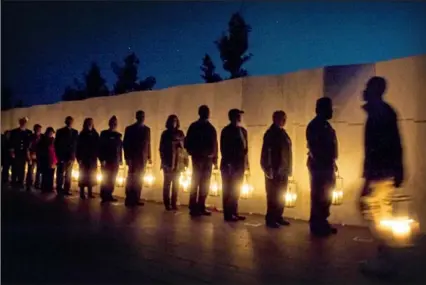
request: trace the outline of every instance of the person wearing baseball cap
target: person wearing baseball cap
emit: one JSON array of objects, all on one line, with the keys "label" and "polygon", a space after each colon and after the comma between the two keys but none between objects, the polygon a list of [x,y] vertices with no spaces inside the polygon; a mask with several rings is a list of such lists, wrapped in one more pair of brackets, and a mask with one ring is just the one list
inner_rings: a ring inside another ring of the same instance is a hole
[{"label": "person wearing baseball cap", "polygon": [[223,197],[223,212],[225,221],[230,222],[245,220],[245,217],[238,214],[238,202],[240,194],[240,188],[243,182],[244,177],[244,173],[248,168],[248,146],[247,131],[241,125],[243,111],[238,109],[232,109],[228,111],[228,116],[230,123],[222,129],[220,140],[221,162],[220,168],[221,170]]}]

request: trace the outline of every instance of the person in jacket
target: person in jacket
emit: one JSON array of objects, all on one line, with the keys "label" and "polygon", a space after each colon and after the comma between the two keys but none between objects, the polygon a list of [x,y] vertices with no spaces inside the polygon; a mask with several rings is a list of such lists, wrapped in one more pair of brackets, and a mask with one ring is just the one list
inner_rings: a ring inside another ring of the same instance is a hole
[{"label": "person in jacket", "polygon": [[283,218],[284,205],[284,201],[283,197],[287,187],[289,176],[292,176],[292,145],[291,140],[284,128],[286,121],[286,115],[283,110],[273,112],[273,123],[265,133],[263,139],[263,143],[261,153],[261,166],[265,175],[265,184],[267,200],[267,212],[265,217],[266,225],[271,228],[277,228],[291,224]]},{"label": "person in jacket", "polygon": [[[365,219],[370,223],[371,228],[380,223],[382,212],[392,212],[392,205],[386,202],[387,197],[397,188],[401,187],[404,181],[403,151],[400,134],[398,126],[398,116],[395,110],[387,103],[382,99],[387,87],[387,81],[382,77],[372,77],[367,83],[363,95],[363,99],[366,103],[363,108],[367,114],[367,119],[365,127],[364,146],[364,165],[363,176],[366,181],[361,193],[361,209]],[[384,275],[394,272],[396,268],[393,263],[390,247],[380,235],[376,235],[378,246],[378,254],[377,258],[369,260],[362,264],[361,269],[365,270],[369,273]]]},{"label": "person in jacket", "polygon": [[126,127],[123,143],[124,154],[126,162],[128,166],[128,173],[126,185],[126,194],[125,205],[129,207],[142,206],[145,204],[140,199],[143,185],[142,182],[142,175],[144,174],[145,168],[147,163],[151,164],[151,135],[150,128],[145,125],[145,115],[144,111],[140,110],[136,112],[136,123]]},{"label": "person in jacket", "polygon": [[11,135],[10,154],[13,159],[12,170],[12,185],[16,187],[24,187],[25,168],[29,160],[29,149],[31,138],[32,132],[26,128],[26,126],[28,119],[26,118],[20,118],[19,121],[19,127],[11,131]]},{"label": "person in jacket", "polygon": [[244,177],[244,173],[248,168],[248,142],[246,129],[241,126],[241,123],[243,111],[236,109],[231,109],[228,113],[230,124],[224,127],[221,133],[220,143],[221,157],[221,163],[220,167],[221,171],[223,196],[223,208],[224,220],[233,222],[234,221],[245,220],[245,217],[238,214],[238,202],[240,194],[240,190]]},{"label": "person in jacket", "polygon": [[58,162],[55,149],[54,134],[56,133],[52,127],[48,127],[45,132],[44,136],[40,140],[39,145],[39,149],[37,159],[37,167],[40,167],[42,177],[41,184],[41,189],[43,193],[53,192],[54,184],[54,174],[56,166]]},{"label": "person in jacket", "polygon": [[331,192],[336,181],[335,173],[337,169],[336,162],[338,155],[338,149],[335,131],[328,121],[332,118],[333,112],[332,99],[324,97],[317,100],[316,105],[316,116],[308,125],[306,131],[307,144],[309,149],[307,164],[310,173],[311,195],[310,230],[313,235],[324,236],[337,233],[337,229],[333,228],[326,219],[330,216],[331,196]]},{"label": "person in jacket", "polygon": [[2,184],[5,184],[4,185],[9,183],[10,175],[9,170],[10,172],[12,164],[13,160],[12,159],[10,150],[11,148],[10,143],[11,145],[11,131],[7,130],[2,135],[1,149],[2,148],[1,160],[2,166]]},{"label": "person in jacket", "polygon": [[94,198],[93,194],[92,189],[97,183],[96,179],[97,173],[98,154],[99,142],[99,136],[98,132],[94,129],[94,123],[92,118],[86,118],[84,121],[82,130],[78,136],[77,145],[76,157],[79,165],[79,179],[80,199],[86,199],[84,190],[86,186],[88,190],[88,198]]},{"label": "person in jacket", "polygon": [[175,115],[170,115],[166,122],[166,129],[161,136],[159,149],[161,161],[161,167],[164,173],[163,196],[163,202],[166,210],[177,210],[177,202],[179,186],[179,179],[180,175],[188,165],[188,158],[184,146],[184,133],[180,129],[179,118]]},{"label": "person in jacket", "polygon": [[185,140],[185,147],[188,153],[192,158],[192,180],[189,202],[190,216],[198,216],[200,215],[209,216],[212,214],[207,209],[206,211],[205,203],[208,193],[213,164],[216,169],[217,167],[218,152],[217,139],[217,134],[215,129],[209,121],[210,111],[207,105],[200,106],[198,111],[199,119],[191,124],[188,130]]},{"label": "person in jacket", "polygon": [[71,186],[72,168],[75,160],[76,154],[76,150],[78,134],[78,131],[72,128],[74,120],[71,116],[67,116],[65,120],[65,124],[66,126],[58,130],[57,130],[55,142],[55,149],[58,161],[57,169],[56,174],[56,186],[58,195],[62,196],[63,195],[70,196],[71,194],[70,190]]},{"label": "person in jacket", "polygon": [[116,116],[112,116],[109,121],[109,129],[102,131],[100,135],[99,148],[99,159],[101,163],[103,181],[101,183],[100,195],[103,203],[106,202],[116,202],[117,200],[112,196],[119,168],[122,163],[122,134],[117,131],[118,121]]},{"label": "person in jacket", "polygon": [[[29,153],[29,160],[26,179],[26,186],[29,191],[34,184],[35,189],[40,189],[41,185],[41,167],[39,167],[38,162],[37,155],[39,151],[39,145],[42,138],[42,132],[41,134],[42,129],[41,125],[35,124],[33,128],[34,133],[32,135],[30,140]],[[35,184],[34,181],[34,174],[35,176]]]}]

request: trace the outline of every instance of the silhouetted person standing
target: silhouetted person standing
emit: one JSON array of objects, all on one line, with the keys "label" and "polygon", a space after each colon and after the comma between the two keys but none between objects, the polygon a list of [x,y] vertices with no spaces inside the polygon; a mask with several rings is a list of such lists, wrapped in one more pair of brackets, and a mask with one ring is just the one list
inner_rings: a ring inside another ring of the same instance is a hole
[{"label": "silhouetted person standing", "polygon": [[230,124],[224,127],[221,133],[220,145],[221,155],[221,171],[223,195],[223,205],[224,221],[231,221],[245,220],[245,217],[238,214],[238,202],[240,194],[240,190],[244,177],[244,173],[248,168],[248,142],[246,129],[241,126],[241,123],[243,111],[236,109],[231,109],[228,113]]},{"label": "silhouetted person standing", "polygon": [[9,182],[10,176],[9,172],[11,168],[13,160],[12,161],[11,153],[10,148],[11,150],[11,131],[7,130],[2,136],[1,148],[2,148],[1,160],[2,166],[2,183],[4,184],[8,184]]},{"label": "silhouetted person standing", "polygon": [[54,174],[56,166],[58,162],[55,150],[55,140],[54,136],[55,132],[52,127],[48,127],[46,130],[44,135],[41,139],[39,143],[39,150],[37,160],[37,167],[40,167],[41,173],[42,171],[41,189],[43,193],[53,192],[54,184]]},{"label": "silhouetted person standing", "polygon": [[159,149],[161,160],[161,167],[164,173],[163,196],[163,200],[166,210],[177,210],[177,202],[179,186],[179,179],[180,175],[188,165],[188,157],[185,149],[184,148],[184,143],[185,135],[180,129],[179,118],[175,115],[170,115],[166,122],[166,129],[161,136]]},{"label": "silhouetted person standing", "polygon": [[264,135],[261,153],[261,166],[265,174],[265,184],[267,200],[266,226],[273,228],[278,228],[281,226],[287,226],[291,224],[283,218],[284,204],[284,196],[288,183],[288,179],[292,174],[292,145],[291,140],[284,128],[287,119],[285,112],[280,110],[273,113],[273,123],[269,128]]},{"label": "silhouetted person standing", "polygon": [[123,163],[122,154],[122,150],[123,146],[122,139],[122,134],[117,131],[118,121],[116,116],[112,116],[109,121],[109,129],[101,132],[100,137],[99,155],[99,159],[101,163],[103,180],[102,179],[100,194],[102,202],[116,202],[117,200],[112,195],[114,190],[116,179],[118,173],[119,167]]},{"label": "silhouetted person standing", "polygon": [[34,179],[35,174],[35,185],[34,183],[35,188],[40,189],[41,185],[41,168],[38,164],[38,157],[37,157],[39,150],[39,145],[42,138],[42,134],[41,132],[42,128],[39,124],[35,124],[33,128],[34,132],[30,138],[29,155],[29,162],[26,179],[26,186],[29,191],[33,185]]},{"label": "silhouetted person standing", "polygon": [[71,116],[67,116],[65,120],[65,124],[66,126],[58,130],[57,131],[55,141],[55,149],[58,162],[56,176],[56,186],[58,195],[65,195],[70,196],[71,194],[70,190],[71,186],[72,169],[76,156],[76,152],[78,135],[78,131],[72,128],[74,120]]},{"label": "silhouetted person standing", "polygon": [[29,149],[31,138],[32,132],[26,128],[27,118],[20,118],[19,121],[19,127],[11,131],[11,142],[10,146],[11,156],[13,158],[12,169],[12,185],[18,187],[24,187],[25,167],[29,159]]},{"label": "silhouetted person standing", "polygon": [[88,191],[88,198],[94,198],[92,190],[97,183],[97,178],[96,180],[97,172],[98,153],[99,147],[99,136],[98,132],[94,129],[94,123],[92,118],[86,118],[83,124],[83,128],[78,137],[77,143],[77,147],[76,156],[79,166],[79,179],[80,199],[86,199],[84,188],[87,187]]},{"label": "silhouetted person standing", "polygon": [[208,193],[213,164],[217,168],[217,157],[218,153],[217,138],[217,134],[215,129],[209,121],[210,111],[207,105],[200,106],[198,111],[199,119],[191,124],[188,130],[186,139],[185,140],[185,147],[192,159],[192,164],[193,168],[191,188],[189,203],[190,213],[191,216],[204,215],[208,216],[212,213],[205,209],[205,203]]},{"label": "silhouetted person standing", "polygon": [[[403,157],[403,152],[397,120],[397,114],[393,108],[383,100],[383,95],[386,90],[386,82],[384,78],[380,77],[372,77],[367,83],[365,91],[363,93],[363,98],[366,103],[363,107],[367,114],[367,119],[365,127],[364,145],[365,149],[364,166],[363,176],[365,180],[365,185],[361,194],[361,201],[363,206],[366,206],[364,214],[366,219],[372,223],[372,227],[380,223],[381,213],[392,209],[390,205],[386,202],[386,198],[391,194],[394,189],[400,187],[404,180]],[[363,269],[381,274],[391,273],[393,270],[388,247],[384,241],[380,239],[377,235],[379,246],[378,258],[365,263]]]},{"label": "silhouetted person standing", "polygon": [[316,105],[316,117],[309,123],[306,131],[306,135],[309,151],[307,165],[310,173],[311,197],[310,230],[313,235],[324,236],[337,233],[336,229],[331,227],[327,220],[330,214],[331,198],[331,192],[336,181],[335,172],[337,168],[335,163],[338,154],[336,134],[334,130],[328,121],[333,117],[332,100],[329,98],[323,97],[317,100]]},{"label": "silhouetted person standing", "polygon": [[126,127],[123,144],[125,160],[128,166],[128,174],[126,186],[126,193],[125,206],[141,206],[145,204],[140,201],[141,192],[143,187],[142,178],[147,163],[151,163],[151,149],[150,128],[144,124],[145,118],[145,113],[140,110],[136,112],[136,123]]}]

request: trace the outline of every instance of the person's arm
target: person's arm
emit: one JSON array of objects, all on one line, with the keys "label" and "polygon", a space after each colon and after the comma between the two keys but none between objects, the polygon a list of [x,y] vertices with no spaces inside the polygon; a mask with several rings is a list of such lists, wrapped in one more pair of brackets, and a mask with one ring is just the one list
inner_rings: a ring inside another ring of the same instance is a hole
[{"label": "person's arm", "polygon": [[161,167],[163,168],[164,163],[165,159],[165,154],[164,156],[166,145],[165,147],[166,141],[165,137],[166,135],[166,131],[163,131],[163,133],[161,135],[159,149],[160,156],[161,162]]},{"label": "person's arm", "polygon": [[216,130],[212,125],[213,145],[213,155],[212,153],[213,163],[216,168],[218,164],[218,147],[217,134]]},{"label": "person's arm", "polygon": [[397,119],[397,115],[395,114],[389,129],[390,133],[390,139],[388,142],[392,144],[392,149],[391,153],[394,159],[393,163],[394,167],[394,172],[395,186],[400,187],[404,180],[403,154],[403,152],[400,134]]},{"label": "person's arm", "polygon": [[130,137],[130,131],[129,127],[126,127],[124,136],[123,141],[123,148],[125,160],[127,163],[129,162],[131,158],[130,149],[130,142],[131,138]]},{"label": "person's arm", "polygon": [[245,156],[245,169],[248,170],[250,169],[250,167],[248,153],[249,146],[248,145],[248,134],[246,129],[242,128],[243,132],[243,135],[246,143]]},{"label": "person's arm", "polygon": [[120,165],[123,164],[123,147],[122,134],[119,134],[119,144],[118,149],[119,147],[118,151],[119,155],[119,163]]},{"label": "person's arm", "polygon": [[148,151],[147,155],[148,163],[152,164],[151,151],[151,141],[150,128],[147,127],[147,153]]},{"label": "person's arm", "polygon": [[194,127],[193,124],[191,124],[187,132],[187,136],[185,138],[184,142],[184,146],[187,151],[189,155],[192,155],[193,147],[193,132]]},{"label": "person's arm", "polygon": [[103,163],[105,160],[105,133],[103,130],[100,135],[99,142],[99,146],[98,157],[100,162]]},{"label": "person's arm", "polygon": [[268,131],[264,134],[261,152],[261,158],[260,162],[262,170],[266,173],[269,173],[271,169],[271,147],[269,139],[269,135]]},{"label": "person's arm", "polygon": [[84,144],[84,139],[82,135],[82,133],[81,132],[77,139],[76,148],[76,157],[79,164],[83,158],[83,148],[85,147]]},{"label": "person's arm", "polygon": [[76,157],[77,148],[77,144],[79,136],[79,134],[77,130],[72,130],[74,135],[73,136],[73,143],[72,148],[73,146],[72,155],[73,155],[72,159],[74,160]]}]

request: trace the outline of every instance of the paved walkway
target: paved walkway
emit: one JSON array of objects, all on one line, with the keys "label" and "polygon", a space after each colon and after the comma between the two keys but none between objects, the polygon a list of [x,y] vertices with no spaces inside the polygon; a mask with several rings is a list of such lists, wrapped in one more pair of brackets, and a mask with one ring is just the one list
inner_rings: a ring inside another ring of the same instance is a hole
[{"label": "paved walkway", "polygon": [[[358,262],[374,254],[374,245],[365,229],[353,227],[339,227],[339,235],[324,239],[311,238],[306,222],[293,221],[290,227],[277,230],[264,228],[262,216],[250,216],[246,223],[229,224],[224,223],[221,215],[191,219],[185,207],[176,213],[165,212],[160,204],[149,203],[143,207],[133,210],[125,208],[123,204],[101,206],[98,199],[87,201],[80,201],[77,196],[62,200],[56,199],[54,195],[45,195],[2,189],[2,284],[207,284],[389,284],[380,280],[364,277],[358,270]],[[419,283],[426,280],[420,273],[423,265],[409,265],[412,270],[391,283]]]}]

